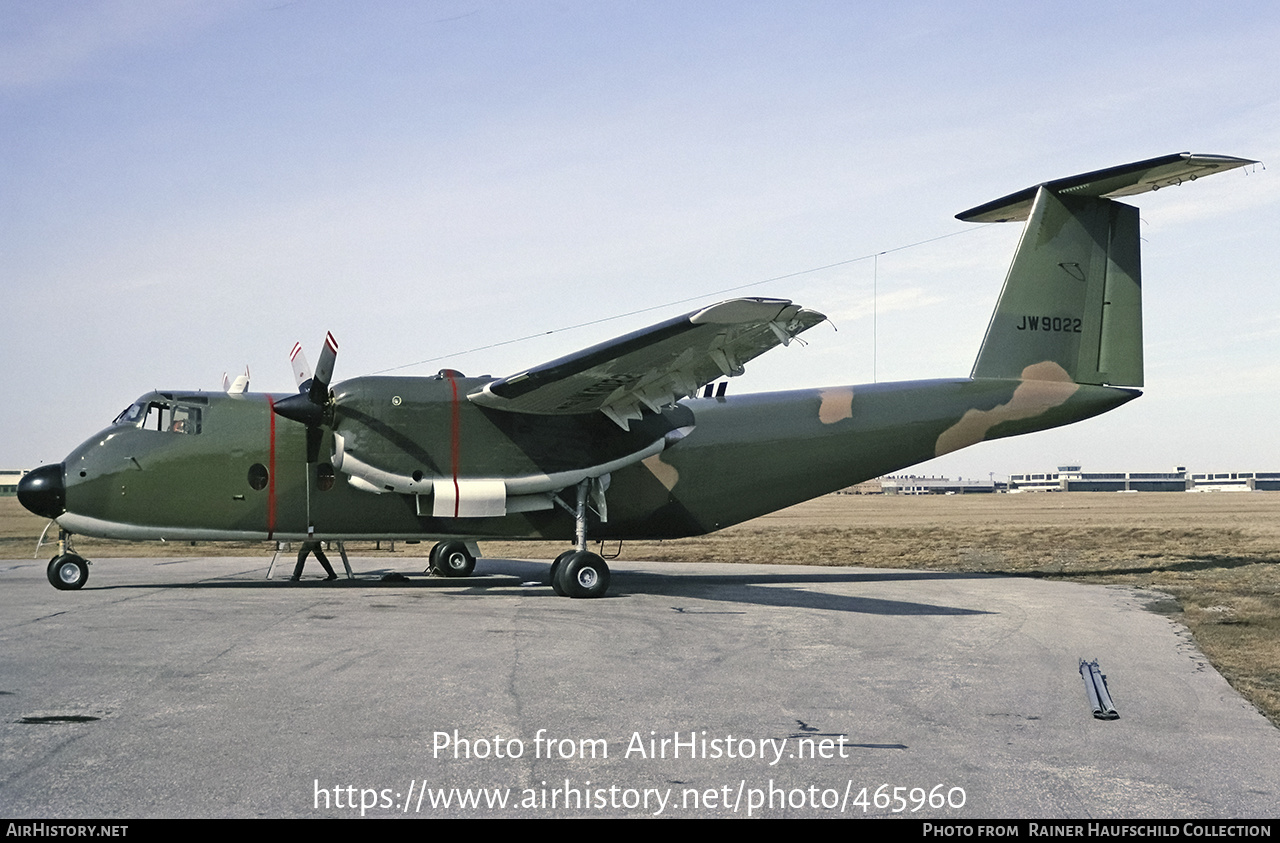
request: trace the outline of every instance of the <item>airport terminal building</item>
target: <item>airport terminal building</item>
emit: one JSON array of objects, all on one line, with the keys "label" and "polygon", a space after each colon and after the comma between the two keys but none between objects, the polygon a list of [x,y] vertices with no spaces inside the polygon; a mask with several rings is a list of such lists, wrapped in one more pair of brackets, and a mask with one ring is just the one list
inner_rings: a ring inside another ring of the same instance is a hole
[{"label": "airport terminal building", "polygon": [[27,474],[27,470],[0,470],[0,496],[11,496],[16,495],[18,483],[23,475]]},{"label": "airport terminal building", "polygon": [[1056,472],[1019,474],[1011,475],[1007,483],[995,479],[969,480],[933,476],[891,475],[864,482],[844,490],[845,494],[925,495],[947,494],[1047,492],[1193,492],[1280,491],[1280,472],[1247,472],[1191,473],[1181,466],[1170,472],[1083,472],[1081,465],[1060,465]]},{"label": "airport terminal building", "polygon": [[1062,465],[1053,473],[1010,475],[1009,492],[1057,491],[1120,492],[1146,492],[1273,491],[1280,490],[1280,472],[1189,473],[1182,465],[1172,472],[1083,472],[1080,465]]}]

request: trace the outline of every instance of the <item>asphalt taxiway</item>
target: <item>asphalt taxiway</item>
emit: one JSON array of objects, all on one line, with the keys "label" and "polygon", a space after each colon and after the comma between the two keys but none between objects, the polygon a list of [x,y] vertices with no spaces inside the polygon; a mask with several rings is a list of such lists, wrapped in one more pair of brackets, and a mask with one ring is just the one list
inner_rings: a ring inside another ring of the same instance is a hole
[{"label": "asphalt taxiway", "polygon": [[[617,561],[609,597],[584,601],[557,597],[545,583],[546,563],[482,559],[473,579],[378,582],[389,566],[409,569],[417,560],[352,559],[358,581],[264,580],[268,558],[99,559],[83,591],[57,592],[46,581],[45,560],[0,561],[0,815],[12,817],[634,816],[858,816],[1083,818],[1272,817],[1280,800],[1280,732],[1231,689],[1176,624],[1144,607],[1155,597],[1130,590],[1028,579],[880,570]],[[1107,722],[1090,715],[1079,659],[1098,660],[1121,718]]]}]

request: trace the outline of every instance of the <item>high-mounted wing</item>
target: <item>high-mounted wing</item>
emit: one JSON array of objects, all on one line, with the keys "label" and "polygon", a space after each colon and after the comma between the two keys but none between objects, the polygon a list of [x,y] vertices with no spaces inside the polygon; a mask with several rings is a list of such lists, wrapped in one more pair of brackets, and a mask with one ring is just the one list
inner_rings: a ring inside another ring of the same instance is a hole
[{"label": "high-mounted wing", "polygon": [[625,430],[631,420],[640,419],[645,408],[658,412],[721,376],[741,375],[745,363],[779,344],[787,345],[795,335],[827,319],[824,315],[780,299],[743,298],[725,301],[595,346],[514,375],[490,382],[467,397],[476,404],[505,411],[552,415],[602,412]]}]

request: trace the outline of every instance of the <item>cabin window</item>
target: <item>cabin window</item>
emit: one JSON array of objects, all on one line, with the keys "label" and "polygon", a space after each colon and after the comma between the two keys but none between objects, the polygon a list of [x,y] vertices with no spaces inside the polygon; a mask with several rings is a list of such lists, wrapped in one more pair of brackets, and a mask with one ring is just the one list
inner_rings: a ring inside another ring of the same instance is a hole
[{"label": "cabin window", "polygon": [[260,463],[256,463],[251,465],[248,471],[248,483],[253,490],[258,491],[265,489],[268,484],[269,474],[265,466]]},{"label": "cabin window", "polygon": [[335,471],[333,466],[328,463],[321,463],[317,468],[317,488],[322,492],[331,490],[335,483]]}]

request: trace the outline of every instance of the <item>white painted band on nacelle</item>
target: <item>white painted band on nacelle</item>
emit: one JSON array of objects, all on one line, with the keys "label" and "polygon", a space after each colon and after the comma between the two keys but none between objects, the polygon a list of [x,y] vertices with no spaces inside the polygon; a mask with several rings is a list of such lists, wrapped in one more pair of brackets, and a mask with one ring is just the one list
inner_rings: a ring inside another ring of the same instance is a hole
[{"label": "white painted band on nacelle", "polygon": [[501,479],[457,479],[438,483],[435,488],[432,517],[443,518],[452,517],[461,518],[500,517],[506,515],[507,490]]}]

